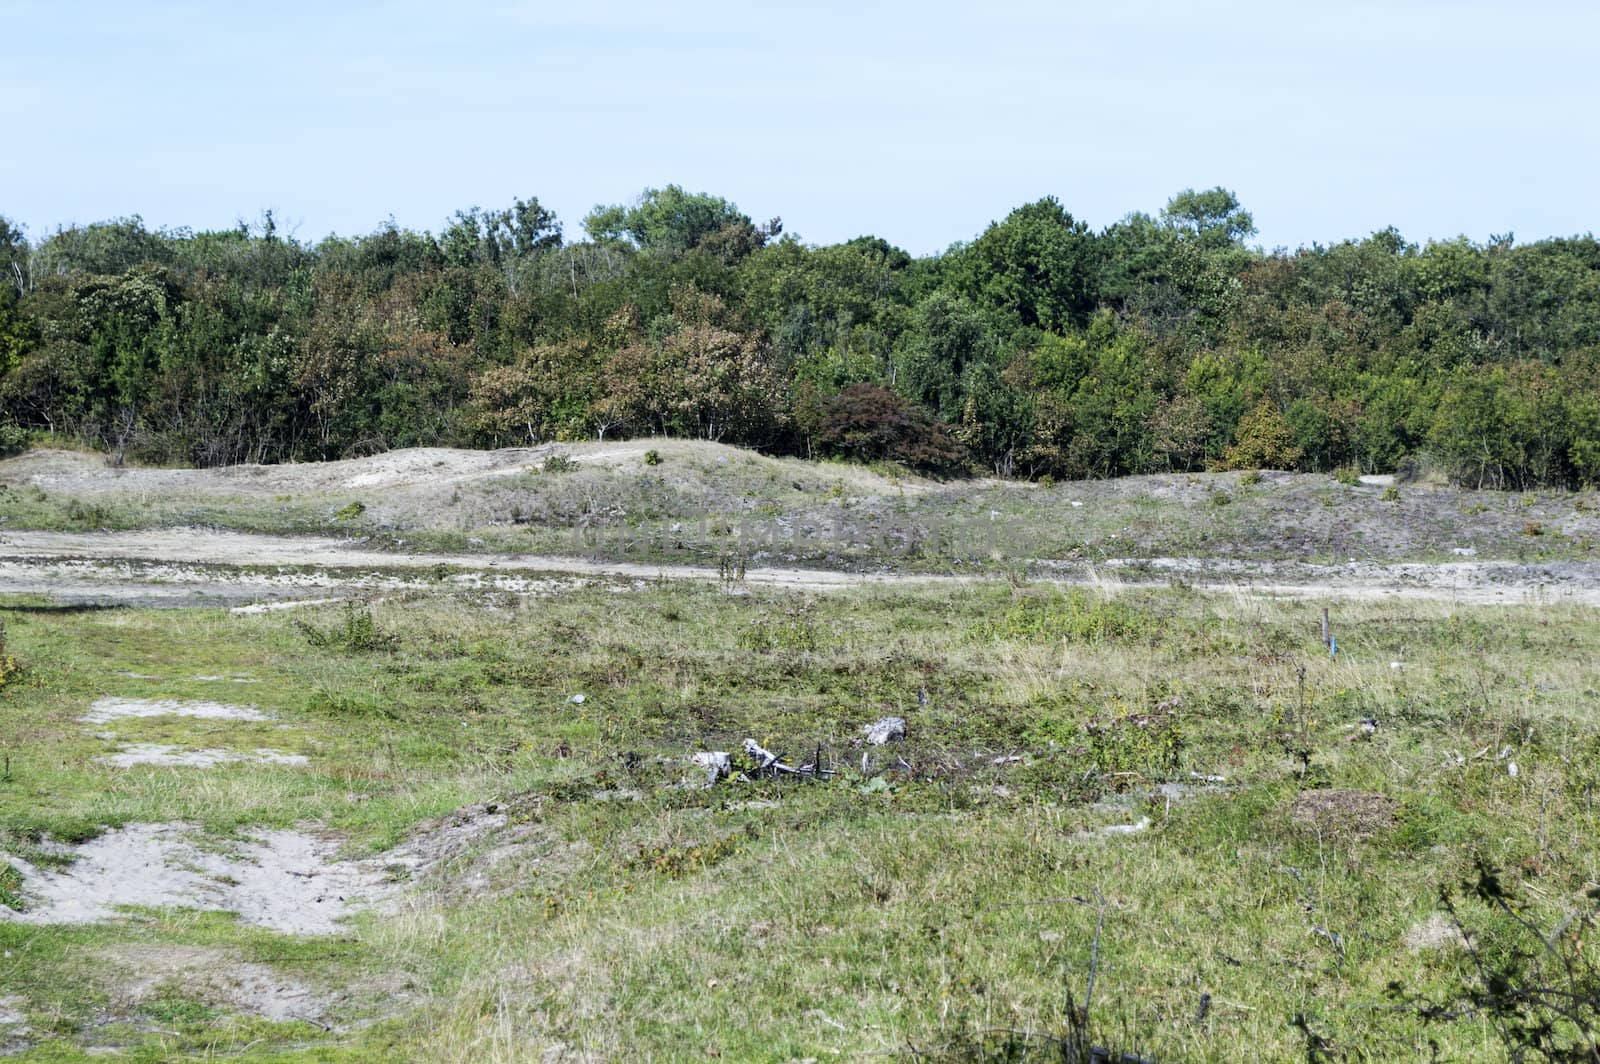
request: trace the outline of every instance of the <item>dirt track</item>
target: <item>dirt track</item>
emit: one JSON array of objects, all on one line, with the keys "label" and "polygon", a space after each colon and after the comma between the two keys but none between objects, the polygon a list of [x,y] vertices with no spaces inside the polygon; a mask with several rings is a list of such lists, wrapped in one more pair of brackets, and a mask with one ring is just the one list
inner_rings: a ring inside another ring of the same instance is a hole
[{"label": "dirt track", "polygon": [[[551,593],[584,578],[631,580],[721,580],[716,568],[527,555],[398,553],[374,549],[359,541],[175,529],[116,533],[11,532],[0,535],[0,593],[41,593],[61,602],[175,606],[270,601],[421,587],[492,588],[515,593]],[[1046,582],[1107,587],[1165,586],[1177,581],[1206,592],[1340,599],[1421,599],[1478,604],[1570,604],[1600,607],[1600,562],[1349,563],[1325,565],[1196,559],[1156,559],[1092,565],[1061,562],[1040,562],[1037,576]],[[813,591],[870,585],[970,583],[992,577],[923,575],[887,572],[861,574],[809,569],[750,567],[745,585]]]}]

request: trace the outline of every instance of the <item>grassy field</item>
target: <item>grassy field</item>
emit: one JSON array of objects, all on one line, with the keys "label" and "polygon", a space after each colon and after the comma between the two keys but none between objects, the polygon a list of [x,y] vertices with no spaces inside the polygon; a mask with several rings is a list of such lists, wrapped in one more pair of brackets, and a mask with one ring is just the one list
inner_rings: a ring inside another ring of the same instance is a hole
[{"label": "grassy field", "polygon": [[[970,587],[868,589],[813,595],[690,583],[587,587],[550,597],[422,593],[367,605],[241,617],[222,610],[71,610],[12,598],[0,612],[19,671],[0,690],[0,847],[27,868],[68,866],[72,845],[132,824],[189,824],[202,844],[225,846],[259,828],[300,829],[340,840],[345,856],[382,863],[396,844],[451,838],[427,867],[395,871],[388,901],[330,937],[274,933],[217,911],[139,908],[110,923],[58,925],[0,921],[1,1049],[25,1060],[72,1060],[113,1047],[130,1060],[792,1060],[844,1058],[1053,1059],[1093,970],[1092,1038],[1154,1060],[1503,1058],[1501,1015],[1474,998],[1491,963],[1534,986],[1581,960],[1600,867],[1594,790],[1600,782],[1600,627],[1588,611],[1392,602],[1336,606],[1337,659],[1323,649],[1314,605],[1171,591],[1058,591],[999,581]],[[697,750],[739,750],[743,738],[839,769],[828,781],[724,780],[709,788],[688,759]],[[271,721],[154,716],[92,726],[77,719],[106,696],[247,703]],[[303,755],[309,763],[113,767],[100,758],[127,743]],[[249,979],[303,988],[301,1016],[272,1018],[230,987]],[[862,726],[891,713],[907,718],[907,742],[861,747]],[[0,902],[27,908],[28,878],[0,867]],[[1514,909],[1472,893],[1481,866],[1492,866]],[[1542,947],[1511,913],[1547,930],[1570,921]]]}]

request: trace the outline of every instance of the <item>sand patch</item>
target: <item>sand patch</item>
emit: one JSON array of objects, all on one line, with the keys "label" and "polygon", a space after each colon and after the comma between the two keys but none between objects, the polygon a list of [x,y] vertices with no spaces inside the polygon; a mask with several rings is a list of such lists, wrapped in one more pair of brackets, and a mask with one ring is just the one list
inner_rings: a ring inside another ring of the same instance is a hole
[{"label": "sand patch", "polygon": [[115,720],[172,716],[206,719],[219,719],[253,721],[269,721],[273,717],[253,707],[205,701],[158,700],[118,698],[102,698],[93,703],[86,714],[78,719],[84,723],[105,724]]},{"label": "sand patch", "polygon": [[339,860],[335,841],[302,831],[276,830],[254,832],[249,838],[216,848],[199,846],[197,829],[188,824],[131,824],[70,848],[74,863],[61,872],[39,869],[13,858],[24,875],[22,892],[29,906],[21,913],[0,909],[0,918],[31,924],[82,924],[116,919],[124,907],[181,908],[230,912],[246,923],[286,933],[312,935],[336,933],[343,919],[390,891],[383,869],[375,863]]},{"label": "sand patch", "polygon": [[202,947],[170,946],[132,946],[109,949],[101,954],[116,979],[115,999],[120,1007],[135,1008],[171,989],[210,1005],[265,1018],[277,1022],[302,1021],[322,1026],[320,1020],[330,1004],[329,996],[262,964],[245,961],[227,951]]},{"label": "sand patch", "polygon": [[217,748],[191,750],[172,745],[144,743],[123,744],[115,753],[97,758],[102,762],[117,767],[131,767],[143,765],[208,768],[231,763],[248,763],[302,766],[309,763],[307,756],[266,748],[257,748],[251,751],[235,751]]},{"label": "sand patch", "polygon": [[1294,822],[1323,833],[1356,840],[1366,839],[1393,825],[1398,807],[1397,803],[1381,794],[1351,790],[1328,789],[1302,792],[1292,803],[1290,813]]},{"label": "sand patch", "polygon": [[334,604],[342,600],[332,598],[317,598],[252,604],[230,608],[230,614],[245,616],[265,614],[271,612],[320,606]]},{"label": "sand patch", "polygon": [[1403,944],[1414,952],[1419,952],[1466,948],[1467,943],[1459,928],[1442,913],[1434,913],[1428,919],[1410,927],[1403,937]]}]

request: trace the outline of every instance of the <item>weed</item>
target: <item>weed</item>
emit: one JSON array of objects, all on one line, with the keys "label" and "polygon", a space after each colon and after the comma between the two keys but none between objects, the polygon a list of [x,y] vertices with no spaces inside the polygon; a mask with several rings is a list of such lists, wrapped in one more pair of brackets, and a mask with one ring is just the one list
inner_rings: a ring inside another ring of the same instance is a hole
[{"label": "weed", "polygon": [[366,512],[366,505],[359,501],[352,501],[336,511],[333,516],[334,520],[344,522],[356,519]]},{"label": "weed", "polygon": [[1545,529],[1542,522],[1530,520],[1525,522],[1522,527],[1522,531],[1523,535],[1531,537],[1538,537],[1544,535]]},{"label": "weed", "polygon": [[400,642],[393,634],[383,631],[377,624],[369,608],[350,602],[345,604],[340,622],[328,628],[322,628],[300,619],[295,619],[293,623],[311,645],[318,648],[339,649],[353,652],[394,651]]},{"label": "weed", "polygon": [[23,880],[21,873],[10,863],[0,863],[0,906],[16,912],[25,911],[26,905],[22,894]]},{"label": "weed", "polygon": [[705,843],[666,844],[640,849],[633,862],[636,867],[642,867],[674,879],[711,867],[736,854],[748,842],[758,837],[753,828],[745,832],[735,832]]},{"label": "weed", "polygon": [[0,689],[3,689],[20,678],[24,671],[22,663],[9,651],[9,644],[5,622],[0,619]]},{"label": "weed", "polygon": [[1360,482],[1360,473],[1358,468],[1353,466],[1341,466],[1335,470],[1333,476],[1339,484],[1349,487],[1357,486]]},{"label": "weed", "polygon": [[1400,501],[1400,493],[1395,485],[1389,485],[1380,497],[1381,502],[1395,503]]},{"label": "weed", "polygon": [[1116,600],[1100,599],[1083,590],[1073,589],[1066,592],[1037,598],[1023,597],[1014,602],[1000,618],[979,626],[979,634],[991,639],[1035,641],[1063,641],[1071,643],[1096,643],[1133,637],[1144,631],[1145,620],[1138,611]]},{"label": "weed", "polygon": [[580,463],[569,455],[563,452],[554,452],[546,457],[542,463],[542,470],[547,473],[565,473],[578,470]]},{"label": "weed", "polygon": [[644,464],[651,467],[659,466],[662,461],[662,457],[659,451],[654,448],[649,448],[643,456]]}]

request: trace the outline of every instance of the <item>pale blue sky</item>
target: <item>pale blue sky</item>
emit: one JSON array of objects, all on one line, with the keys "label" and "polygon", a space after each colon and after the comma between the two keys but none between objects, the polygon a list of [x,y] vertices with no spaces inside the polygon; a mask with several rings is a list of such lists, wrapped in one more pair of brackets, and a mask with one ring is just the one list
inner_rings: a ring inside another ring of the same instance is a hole
[{"label": "pale blue sky", "polygon": [[270,207],[302,239],[370,231],[391,215],[402,225],[437,230],[454,209],[537,195],[577,237],[586,210],[670,182],[730,197],[757,220],[781,214],[789,230],[820,243],[872,232],[920,254],[972,236],[1013,207],[1049,193],[1098,228],[1137,208],[1154,212],[1179,188],[1227,184],[1255,214],[1263,246],[1328,242],[1394,224],[1410,239],[1514,232],[1523,240],[1595,229],[1600,152],[1600,5],[1550,2],[1106,2],[707,2],[676,4],[491,2],[212,3],[0,0],[0,211],[41,236],[57,225],[139,213],[153,226],[225,227]]}]

